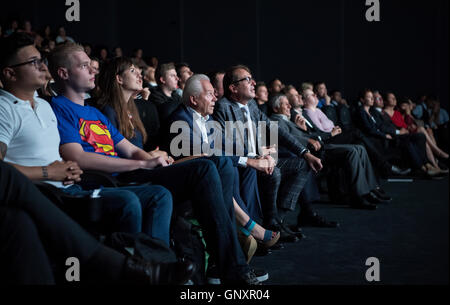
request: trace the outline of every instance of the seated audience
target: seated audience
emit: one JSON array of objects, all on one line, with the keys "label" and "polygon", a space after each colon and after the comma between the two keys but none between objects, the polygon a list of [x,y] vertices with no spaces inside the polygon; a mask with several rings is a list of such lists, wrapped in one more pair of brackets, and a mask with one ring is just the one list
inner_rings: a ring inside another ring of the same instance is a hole
[{"label": "seated audience", "polygon": [[359,145],[339,144],[325,144],[313,139],[312,135],[308,134],[307,126],[304,119],[298,119],[296,124],[290,120],[291,114],[291,107],[287,98],[285,95],[279,95],[271,98],[269,104],[273,112],[271,119],[279,122],[279,128],[283,129],[294,137],[298,141],[298,145],[308,146],[316,153],[323,150],[326,163],[330,166],[343,167],[347,174],[349,183],[352,187],[350,191],[351,198],[349,203],[352,207],[360,209],[374,209],[377,207],[371,203],[379,203],[384,201],[380,197],[386,198],[383,194],[378,185],[370,160],[364,147]]},{"label": "seated audience", "polygon": [[[57,117],[60,137],[60,151],[64,159],[76,161],[83,170],[97,170],[116,175],[117,180],[124,182],[160,184],[171,191],[175,203],[191,200],[194,214],[203,228],[204,235],[208,252],[216,263],[219,275],[222,283],[261,284],[255,274],[251,272],[239,244],[234,223],[234,212],[232,198],[232,182],[223,183],[213,162],[201,159],[191,160],[170,166],[171,160],[165,156],[153,157],[124,138],[103,114],[95,108],[85,105],[84,94],[94,87],[94,73],[89,67],[90,60],[81,46],[72,44],[58,46],[49,58],[49,68],[58,86],[60,95],[52,100],[52,107]],[[117,76],[117,82],[133,75],[129,67],[121,77]],[[88,130],[81,126],[94,125]],[[223,177],[231,177],[231,172]],[[118,157],[119,153],[126,158]],[[177,79],[175,73],[173,80]]]},{"label": "seated audience", "polygon": [[[5,90],[0,90],[0,158],[14,166],[31,180],[44,181],[53,185],[70,195],[76,195],[89,196],[92,192],[83,190],[80,186],[73,183],[79,182],[82,171],[76,162],[72,162],[71,158],[62,161],[59,151],[60,138],[57,126],[58,122],[48,102],[37,97],[35,91],[44,85],[46,81],[47,68],[33,44],[32,38],[23,32],[9,36],[1,43],[0,54],[0,77],[5,84]],[[172,197],[168,190],[156,185],[116,188],[103,188],[99,194],[107,201],[102,210],[108,232],[123,232],[134,233],[143,232],[151,236],[162,240],[169,246],[169,230],[172,211]],[[83,134],[88,133],[87,137],[96,136],[88,134],[92,126],[85,126],[85,129],[77,132]],[[88,65],[87,70],[93,73]]]}]

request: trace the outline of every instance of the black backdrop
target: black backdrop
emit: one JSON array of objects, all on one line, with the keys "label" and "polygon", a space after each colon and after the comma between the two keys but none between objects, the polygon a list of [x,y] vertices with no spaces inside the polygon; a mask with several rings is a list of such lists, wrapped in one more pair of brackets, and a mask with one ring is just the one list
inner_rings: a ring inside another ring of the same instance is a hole
[{"label": "black backdrop", "polygon": [[0,15],[2,24],[12,18],[30,19],[36,29],[48,24],[55,28],[59,25],[64,25],[68,34],[80,42],[88,42],[95,45],[104,44],[111,48],[119,44],[128,55],[132,49],[139,47],[144,48],[144,56],[155,55],[161,62],[174,61],[187,61],[195,72],[206,72],[238,63],[248,64],[257,79],[267,81],[278,76],[284,83],[297,85],[304,80],[324,80],[330,89],[341,88],[349,99],[355,98],[359,90],[364,87],[395,91],[400,96],[415,96],[421,92],[430,92],[438,95],[444,105],[448,105],[448,0],[413,1],[409,0],[381,0],[381,21],[369,23],[365,20],[366,0],[305,0],[299,1],[277,0],[230,0],[226,1],[184,0],[145,1],[125,0],[93,1],[81,0],[81,22],[69,22],[65,21],[65,0],[53,1],[36,0],[32,1],[2,1]]}]

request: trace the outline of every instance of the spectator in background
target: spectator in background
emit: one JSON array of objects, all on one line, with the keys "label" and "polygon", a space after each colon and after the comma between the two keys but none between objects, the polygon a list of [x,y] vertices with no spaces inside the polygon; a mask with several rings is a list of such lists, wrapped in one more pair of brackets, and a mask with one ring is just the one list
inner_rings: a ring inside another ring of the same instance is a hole
[{"label": "spectator in background", "polygon": [[84,44],[83,46],[85,51],[88,56],[92,56],[92,46],[89,44]]},{"label": "spectator in background", "polygon": [[149,62],[150,62],[150,66],[151,66],[156,69],[158,66],[158,61],[157,57],[153,56],[151,56]]},{"label": "spectator in background", "polygon": [[301,92],[299,93],[303,94],[304,91],[308,89],[314,91],[314,85],[310,82],[303,82],[300,86],[300,88]]},{"label": "spectator in background", "polygon": [[32,36],[36,35],[35,34],[32,30],[32,26],[30,21],[29,20],[25,20],[22,25],[21,29],[19,29],[20,32],[24,32]]},{"label": "spectator in background", "polygon": [[257,82],[255,86],[255,98],[257,102],[258,106],[258,107],[262,112],[268,116],[270,115],[269,113],[269,109],[267,103],[269,99],[268,96],[268,90],[264,82]]},{"label": "spectator in background", "polygon": [[106,47],[102,47],[101,49],[100,47],[99,55],[99,59],[101,64],[105,63],[108,59],[108,51]]},{"label": "spectator in background", "polygon": [[223,97],[224,93],[223,82],[223,78],[225,74],[225,71],[219,70],[220,71],[215,71],[208,74],[208,76],[210,79],[215,91],[216,98],[219,100]]},{"label": "spectator in background", "polygon": [[63,43],[68,41],[69,42],[75,42],[73,38],[69,36],[66,35],[66,33],[65,28],[61,26],[58,30],[58,36],[57,36],[55,41],[57,45],[58,44]]},{"label": "spectator in background", "polygon": [[178,85],[178,77],[173,63],[168,63],[166,64],[162,64],[156,69],[155,74],[156,82],[158,83],[158,87],[153,91],[150,97],[150,101],[157,105],[160,121],[163,124],[170,115],[178,106],[181,102],[181,98],[175,91]]},{"label": "spectator in background", "polygon": [[183,94],[183,90],[187,80],[193,75],[193,73],[190,68],[190,66],[186,63],[179,63],[175,65],[176,72],[179,79],[178,84],[178,88],[176,89],[176,93],[180,95],[181,98]]},{"label": "spectator in background", "polygon": [[55,45],[56,45],[54,40],[44,40],[42,44],[42,51],[43,51],[47,53],[51,52],[55,47]]},{"label": "spectator in background", "polygon": [[144,87],[148,87],[151,91],[155,89],[158,85],[156,82],[155,75],[155,68],[151,66],[148,66],[147,69],[143,70]]},{"label": "spectator in background", "polygon": [[123,55],[122,48],[119,46],[118,46],[114,48],[114,57],[122,57]]},{"label": "spectator in background", "polygon": [[278,79],[276,78],[272,80],[271,80],[268,85],[267,90],[268,88],[269,96],[271,96],[277,94],[278,94],[283,90],[284,86],[282,82]]},{"label": "spectator in background", "polygon": [[[397,119],[397,124],[394,125],[400,124],[404,128],[408,129],[411,134],[420,133],[426,136],[426,149],[427,157],[433,167],[434,170],[438,170],[442,173],[448,173],[448,169],[440,168],[438,161],[436,157],[449,160],[449,155],[443,151],[438,147],[435,139],[432,132],[430,135],[425,129],[425,128],[416,124],[415,120],[411,114],[411,106],[409,100],[405,100],[399,103],[399,110],[394,113],[400,113],[403,120]],[[387,104],[392,105],[392,101]]]},{"label": "spectator in background", "polygon": [[314,91],[317,96],[318,100],[319,98],[319,103],[317,106],[320,110],[323,106],[327,106],[331,103],[331,99],[329,95],[328,94],[326,84],[323,82],[317,82],[314,87]]},{"label": "spectator in background", "polygon": [[42,36],[44,39],[45,40],[54,40],[54,35],[52,34],[51,27],[48,25],[46,25],[43,30],[42,32]]},{"label": "spectator in background", "polygon": [[18,21],[16,20],[12,20],[10,26],[10,28],[5,30],[5,37],[9,36],[18,30]]},{"label": "spectator in background", "polygon": [[143,50],[139,48],[133,51],[133,56],[132,61],[135,66],[143,70],[145,70],[148,65],[147,64],[144,60],[143,57]]}]

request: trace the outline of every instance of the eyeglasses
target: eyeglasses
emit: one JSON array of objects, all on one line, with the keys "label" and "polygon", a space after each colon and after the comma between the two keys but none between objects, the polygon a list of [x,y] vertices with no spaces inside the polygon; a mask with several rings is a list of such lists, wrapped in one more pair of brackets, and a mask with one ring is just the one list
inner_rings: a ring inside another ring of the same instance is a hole
[{"label": "eyeglasses", "polygon": [[42,58],[35,58],[29,61],[13,65],[9,66],[9,68],[12,68],[21,66],[29,64],[35,65],[33,66],[38,69],[39,68],[43,65],[41,64],[46,64],[47,60]]},{"label": "eyeglasses", "polygon": [[253,81],[255,80],[251,77],[247,77],[240,79],[232,82],[232,84],[235,84],[245,80],[245,82],[246,80],[249,84]]}]

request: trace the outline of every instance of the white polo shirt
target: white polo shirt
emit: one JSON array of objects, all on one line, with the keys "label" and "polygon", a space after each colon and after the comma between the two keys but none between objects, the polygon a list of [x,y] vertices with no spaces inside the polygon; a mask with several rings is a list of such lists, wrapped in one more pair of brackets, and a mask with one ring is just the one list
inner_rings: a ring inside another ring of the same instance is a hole
[{"label": "white polo shirt", "polygon": [[[48,102],[36,96],[34,97],[35,105],[33,110],[29,101],[21,100],[5,90],[0,89],[0,141],[7,145],[7,152],[4,161],[24,166],[46,166],[53,162],[62,160],[59,151],[60,138],[57,126],[57,120],[55,115]],[[62,183],[51,183],[58,186],[62,186]]]}]

